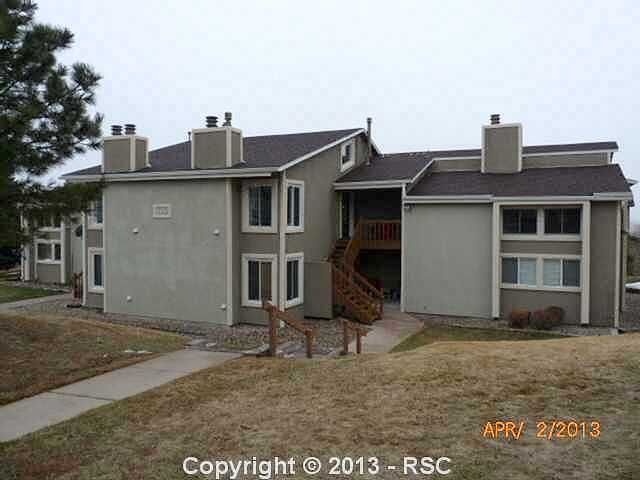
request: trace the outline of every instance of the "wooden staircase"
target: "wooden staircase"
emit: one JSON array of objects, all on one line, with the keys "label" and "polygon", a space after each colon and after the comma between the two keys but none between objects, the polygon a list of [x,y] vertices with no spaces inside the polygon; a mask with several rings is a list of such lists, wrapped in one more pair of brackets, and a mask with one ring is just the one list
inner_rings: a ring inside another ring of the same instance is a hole
[{"label": "wooden staircase", "polygon": [[342,305],[351,316],[360,323],[371,324],[376,320],[381,318],[383,314],[384,297],[382,291],[374,286],[363,276],[354,269],[341,260],[332,261],[333,301],[334,305]]}]

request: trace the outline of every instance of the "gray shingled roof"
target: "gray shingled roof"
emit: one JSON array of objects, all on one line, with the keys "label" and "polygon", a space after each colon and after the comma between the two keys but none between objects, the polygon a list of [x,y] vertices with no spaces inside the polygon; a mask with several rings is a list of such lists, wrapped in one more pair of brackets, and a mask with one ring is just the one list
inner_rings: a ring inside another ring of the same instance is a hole
[{"label": "gray shingled roof", "polygon": [[[245,163],[235,166],[239,168],[258,168],[279,167],[289,162],[354,133],[362,129],[350,129],[303,133],[244,137],[243,142],[243,154]],[[190,169],[190,143],[188,141],[150,151],[148,156],[152,167],[139,170],[137,172],[160,172]],[[73,172],[66,175],[89,175],[100,174],[101,170],[100,165]]]},{"label": "gray shingled roof", "polygon": [[[385,154],[374,158],[370,166],[361,166],[349,172],[337,180],[338,183],[368,181],[401,180],[413,178],[429,161],[435,158],[480,157],[481,149],[460,149],[458,150],[444,150]],[[599,142],[564,144],[523,146],[523,154],[558,153],[564,152],[581,151],[618,150],[617,142],[610,141],[605,142]]]},{"label": "gray shingled roof", "polygon": [[519,173],[505,174],[492,174],[476,171],[454,172],[436,172],[423,177],[409,193],[410,196],[484,195],[507,196],[574,196],[591,195],[595,193],[620,192],[630,192],[629,186],[618,164],[600,166],[537,168],[526,169]]},{"label": "gray shingled roof", "polygon": [[337,182],[341,183],[369,181],[394,180],[409,180],[415,176],[418,172],[428,164],[432,157],[430,153],[426,152],[417,152],[415,153],[387,154],[379,156],[373,158],[370,165],[364,165],[360,166],[340,177]]}]

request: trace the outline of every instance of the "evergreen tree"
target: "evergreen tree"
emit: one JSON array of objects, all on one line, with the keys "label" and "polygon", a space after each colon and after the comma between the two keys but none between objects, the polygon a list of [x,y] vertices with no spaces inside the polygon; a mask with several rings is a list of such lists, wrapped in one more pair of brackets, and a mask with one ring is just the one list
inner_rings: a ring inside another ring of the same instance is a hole
[{"label": "evergreen tree", "polygon": [[70,47],[74,36],[68,29],[36,23],[34,17],[37,5],[29,0],[0,0],[0,249],[17,249],[32,233],[32,228],[23,228],[20,221],[21,216],[32,226],[38,218],[66,217],[87,207],[88,203],[98,195],[100,185],[46,186],[38,183],[37,178],[75,155],[100,147],[102,115],[88,112],[95,102],[95,91],[101,78],[88,64],[78,63],[68,66],[59,64],[56,59],[57,52]]}]

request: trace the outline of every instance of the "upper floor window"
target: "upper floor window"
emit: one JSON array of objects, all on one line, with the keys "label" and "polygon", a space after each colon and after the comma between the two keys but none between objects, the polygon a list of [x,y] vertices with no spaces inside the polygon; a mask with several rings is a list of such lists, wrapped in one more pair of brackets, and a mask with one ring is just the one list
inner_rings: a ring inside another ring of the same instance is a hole
[{"label": "upper floor window", "polygon": [[94,202],[92,202],[90,211],[88,213],[88,221],[89,227],[96,228],[101,228],[103,224],[103,204],[102,199],[99,199]]},{"label": "upper floor window", "polygon": [[41,215],[36,221],[36,225],[43,230],[53,230],[61,228],[62,220],[60,215],[52,215],[54,216],[46,215]]},{"label": "upper floor window", "polygon": [[580,208],[551,208],[544,210],[544,222],[545,234],[580,234]]},{"label": "upper floor window", "polygon": [[287,182],[287,231],[292,232],[300,232],[304,230],[304,182],[291,180]]},{"label": "upper floor window", "polygon": [[340,167],[341,171],[346,170],[351,167],[355,164],[355,140],[352,139],[341,146]]},{"label": "upper floor window", "polygon": [[245,184],[243,188],[243,231],[248,232],[253,232],[274,233],[276,230],[277,216],[277,196],[275,184],[270,181],[262,181],[260,182],[253,182]]},{"label": "upper floor window", "polygon": [[503,234],[537,234],[537,209],[505,209],[503,212]]},{"label": "upper floor window", "polygon": [[36,247],[37,263],[60,263],[62,254],[61,249],[61,243],[58,241],[36,241]]}]

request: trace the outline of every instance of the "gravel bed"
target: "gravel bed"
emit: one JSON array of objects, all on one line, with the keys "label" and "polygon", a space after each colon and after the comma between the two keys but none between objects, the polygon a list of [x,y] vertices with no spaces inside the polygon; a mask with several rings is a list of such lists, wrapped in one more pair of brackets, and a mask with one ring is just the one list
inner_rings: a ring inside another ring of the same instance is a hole
[{"label": "gravel bed", "polygon": [[509,328],[507,320],[503,319],[496,320],[467,317],[455,317],[442,315],[420,314],[411,314],[415,317],[425,322],[426,327],[430,324],[435,325],[442,325],[456,327],[509,330],[520,331],[530,331],[571,336],[594,336],[609,335],[617,333],[614,329],[602,327],[587,327],[576,325],[566,325],[555,327],[549,331],[530,329],[523,330]]},{"label": "gravel bed", "polygon": [[[243,324],[230,327],[226,326],[212,325],[202,322],[184,321],[154,317],[106,313],[98,309],[82,307],[78,308],[67,308],[68,300],[53,300],[52,301],[16,308],[17,312],[50,314],[102,321],[117,324],[154,329],[183,334],[203,340],[196,348],[219,351],[242,351],[254,349],[268,343],[268,328],[264,326],[258,326]],[[325,355],[342,345],[342,329],[339,319],[327,320],[318,320],[302,319],[303,324],[317,328],[318,334],[314,343],[314,353]],[[286,326],[278,330],[279,342],[295,341],[304,344],[304,336],[292,329]]]}]

